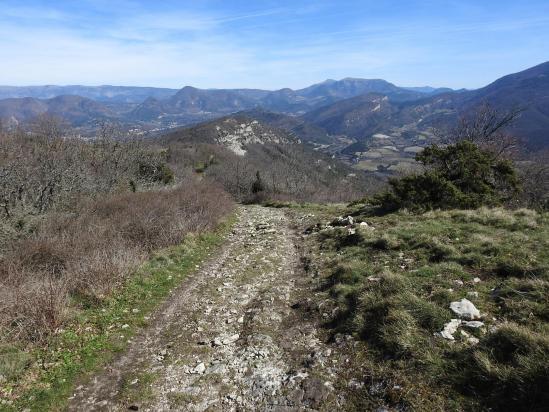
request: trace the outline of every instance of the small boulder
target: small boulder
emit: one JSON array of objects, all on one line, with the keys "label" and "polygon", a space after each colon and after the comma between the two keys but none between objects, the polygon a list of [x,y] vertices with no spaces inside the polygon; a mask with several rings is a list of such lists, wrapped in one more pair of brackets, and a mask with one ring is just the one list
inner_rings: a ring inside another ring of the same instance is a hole
[{"label": "small boulder", "polygon": [[473,303],[467,299],[463,298],[461,301],[451,302],[450,309],[460,317],[460,318],[468,320],[476,320],[480,318],[480,314],[479,310],[475,307]]}]

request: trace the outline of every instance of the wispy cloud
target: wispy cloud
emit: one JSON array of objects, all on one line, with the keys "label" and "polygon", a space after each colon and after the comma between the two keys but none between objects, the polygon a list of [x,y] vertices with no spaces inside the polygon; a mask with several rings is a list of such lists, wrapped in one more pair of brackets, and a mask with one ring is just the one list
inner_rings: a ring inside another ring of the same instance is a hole
[{"label": "wispy cloud", "polygon": [[466,8],[461,1],[451,6],[461,14],[459,19],[454,17],[451,10],[430,10],[428,15],[417,14],[412,17],[372,2],[350,1],[340,6],[328,1],[304,2],[297,6],[289,2],[231,2],[235,7],[228,7],[227,2],[200,2],[182,7],[180,2],[159,2],[85,0],[77,2],[53,2],[46,5],[32,1],[6,1],[0,11],[0,51],[4,64],[0,65],[0,83],[12,84],[71,83],[106,83],[152,85],[177,87],[188,84],[204,87],[298,87],[330,77],[382,77],[399,84],[424,84],[477,87],[501,74],[543,60],[543,46],[549,39],[549,19],[541,0],[537,12],[532,7],[487,15],[475,3]]}]

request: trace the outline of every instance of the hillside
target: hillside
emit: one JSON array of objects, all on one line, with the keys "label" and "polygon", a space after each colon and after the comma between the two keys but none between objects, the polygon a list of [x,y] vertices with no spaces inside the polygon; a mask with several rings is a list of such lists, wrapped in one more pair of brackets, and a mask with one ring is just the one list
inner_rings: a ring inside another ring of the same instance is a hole
[{"label": "hillside", "polygon": [[330,105],[314,110],[303,115],[303,119],[326,130],[330,134],[334,135],[343,134],[355,138],[360,138],[364,136],[370,135],[384,128],[390,121],[395,108],[388,96],[381,94],[377,94],[369,93],[341,101],[335,104]]},{"label": "hillside", "polygon": [[102,104],[93,100],[79,96],[63,95],[49,99],[17,98],[0,100],[0,119],[8,120],[17,124],[18,123],[31,121],[36,117],[44,114],[61,118],[73,125],[78,126],[104,119],[114,119],[116,116],[111,110]]},{"label": "hillside", "polygon": [[370,93],[379,93],[390,97],[396,101],[414,100],[425,96],[422,92],[415,91],[404,88],[398,87],[391,83],[381,79],[369,79],[345,78],[340,81],[330,80],[295,91],[299,95],[311,99],[316,100],[315,105],[317,106],[324,105],[328,103]]},{"label": "hillside", "polygon": [[188,128],[184,128],[167,134],[162,137],[162,140],[169,142],[179,141],[189,143],[197,143],[218,144],[228,148],[236,154],[241,155],[245,155],[247,146],[254,144],[292,144],[299,143],[295,136],[282,129],[276,129],[263,124],[256,120],[246,116],[239,115],[237,116],[231,116],[208,122]]},{"label": "hillside", "polygon": [[511,109],[515,107],[523,108],[525,110],[514,126],[513,130],[517,135],[525,140],[529,147],[534,149],[545,148],[549,145],[549,138],[547,132],[549,125],[549,61],[529,69],[503,77],[485,87],[473,92],[471,100],[467,102],[466,107],[470,109],[481,102],[485,101],[500,109]]},{"label": "hillside", "polygon": [[381,407],[390,410],[445,410],[542,411],[548,400],[547,394],[549,349],[547,311],[549,226],[546,215],[523,209],[516,211],[493,209],[437,211],[418,215],[403,213],[379,216],[367,205],[357,205],[345,209],[333,210],[317,208],[308,228],[305,242],[310,249],[306,258],[310,273],[316,274],[322,293],[313,298],[334,338],[347,351],[349,361],[345,377],[353,391],[345,410],[374,410]]},{"label": "hillside", "polygon": [[[170,132],[160,137],[156,142],[168,148],[170,165],[175,169],[182,164],[193,164],[195,171],[222,184],[228,192],[240,200],[249,201],[259,196],[260,199],[283,200],[293,199],[304,201],[340,201],[375,192],[382,182],[376,178],[357,173],[347,165],[300,142],[296,136],[288,131],[270,126],[245,114],[239,114]],[[263,190],[258,194],[253,192],[254,182],[258,181],[258,172]]]},{"label": "hillside", "polygon": [[272,127],[288,131],[296,136],[304,142],[329,145],[334,143],[334,136],[331,136],[325,129],[305,120],[302,116],[298,116],[264,110],[265,109],[257,108],[238,113],[248,117],[257,120],[262,123]]},{"label": "hillside", "polygon": [[481,105],[488,103],[494,108],[502,111],[517,108],[524,109],[523,113],[513,126],[512,132],[523,139],[525,146],[531,149],[540,149],[549,145],[545,131],[549,128],[549,61],[521,72],[501,78],[487,86],[477,90],[444,93],[404,102],[397,100],[388,95],[378,110],[375,97],[362,96],[344,100],[323,107],[303,115],[304,119],[323,128],[330,134],[344,134],[357,140],[358,144],[346,149],[349,153],[365,150],[374,133],[379,133],[393,137],[399,137],[404,132],[410,134],[429,133],[432,128],[442,128],[454,125],[460,117],[470,114]]},{"label": "hillside", "polygon": [[[547,287],[547,218],[532,211],[491,210],[434,212],[419,216],[403,214],[375,218],[359,205],[349,209],[342,206],[305,205],[270,208],[240,205],[231,224],[214,233],[158,254],[109,300],[79,311],[80,324],[66,326],[57,339],[55,349],[44,354],[45,366],[33,361],[24,369],[15,371],[40,388],[30,393],[16,384],[13,409],[35,406],[65,405],[71,411],[105,408],[116,410],[200,409],[205,404],[249,410],[280,404],[295,409],[318,409],[337,404],[338,410],[467,410],[520,411],[543,410],[546,400],[548,350],[545,294]],[[61,385],[49,376],[61,373],[68,377],[73,370],[85,370],[92,377]],[[354,220],[339,218],[351,212]],[[472,304],[462,311],[462,301]]]}]

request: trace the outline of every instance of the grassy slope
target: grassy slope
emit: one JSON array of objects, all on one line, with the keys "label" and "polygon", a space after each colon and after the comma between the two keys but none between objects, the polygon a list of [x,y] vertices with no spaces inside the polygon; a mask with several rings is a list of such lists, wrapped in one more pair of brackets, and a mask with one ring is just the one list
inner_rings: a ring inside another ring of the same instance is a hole
[{"label": "grassy slope", "polygon": [[74,302],[81,308],[70,325],[56,335],[48,344],[48,349],[26,353],[16,348],[0,348],[0,374],[7,378],[0,387],[0,410],[21,410],[28,408],[33,411],[61,410],[72,390],[76,379],[83,373],[91,372],[107,362],[118,352],[124,349],[129,339],[141,328],[146,326],[151,312],[162,303],[174,288],[222,243],[224,236],[232,225],[235,218],[231,218],[212,233],[189,237],[180,245],[160,252],[142,267],[118,292],[98,306],[87,302]]},{"label": "grassy slope", "polygon": [[[325,287],[339,309],[329,325],[338,332],[351,333],[364,344],[355,361],[359,376],[366,384],[355,400],[358,409],[374,407],[381,404],[411,410],[471,410],[491,408],[498,410],[541,410],[549,401],[546,389],[549,383],[549,217],[528,210],[508,211],[501,209],[492,210],[431,212],[420,216],[401,213],[375,218],[356,205],[343,213],[351,213],[375,228],[358,228],[356,234],[349,234],[346,228],[323,230],[314,235],[317,252],[325,279]],[[448,305],[463,298],[471,300],[481,312],[485,326],[479,330],[459,328],[453,343],[435,335],[454,315]],[[479,344],[472,344],[460,329],[479,340]]]}]

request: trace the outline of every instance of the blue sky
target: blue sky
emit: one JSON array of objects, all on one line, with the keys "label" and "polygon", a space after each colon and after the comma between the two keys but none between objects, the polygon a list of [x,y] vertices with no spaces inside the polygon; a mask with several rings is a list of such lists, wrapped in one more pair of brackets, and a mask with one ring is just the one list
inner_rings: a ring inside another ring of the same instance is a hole
[{"label": "blue sky", "polygon": [[299,88],[329,78],[339,79],[345,77],[382,78],[401,86],[419,86],[424,85],[474,88],[482,86],[502,76],[549,60],[549,0],[514,1],[470,0],[440,1],[419,0],[411,1],[295,1],[252,1],[210,0],[180,1],[108,0],[48,1],[0,0],[0,84],[15,85],[46,84],[88,84],[142,85],[178,88],[187,85],[205,88],[246,87],[275,89],[284,87]]}]

